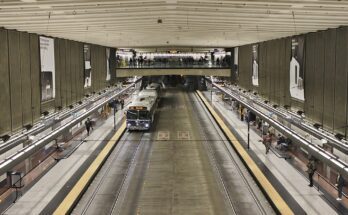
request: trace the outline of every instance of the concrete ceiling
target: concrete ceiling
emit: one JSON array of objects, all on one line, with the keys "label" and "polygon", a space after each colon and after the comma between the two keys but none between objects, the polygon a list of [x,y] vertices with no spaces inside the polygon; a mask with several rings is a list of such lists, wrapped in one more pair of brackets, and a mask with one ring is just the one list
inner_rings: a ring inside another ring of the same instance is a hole
[{"label": "concrete ceiling", "polygon": [[[0,5],[0,26],[10,29],[14,29],[81,41],[114,47],[152,47],[169,46],[229,47],[309,32],[348,25],[348,0],[250,0],[246,1],[230,0],[165,0],[161,1],[151,0],[102,0],[98,1],[92,0],[1,0]],[[163,23],[157,23],[160,18]]]}]

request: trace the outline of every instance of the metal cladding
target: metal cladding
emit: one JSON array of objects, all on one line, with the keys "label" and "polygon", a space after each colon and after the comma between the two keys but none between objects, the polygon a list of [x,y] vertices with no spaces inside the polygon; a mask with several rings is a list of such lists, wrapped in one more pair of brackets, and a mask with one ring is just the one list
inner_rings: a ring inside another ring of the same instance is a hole
[{"label": "metal cladding", "polygon": [[[270,117],[258,110],[247,102],[242,100],[239,96],[235,95],[216,84],[212,83],[212,85],[221,91],[225,94],[231,97],[253,112],[262,119],[267,122],[277,130],[281,132],[286,136],[292,140],[293,142],[298,144],[306,150],[312,155],[328,165],[336,170],[348,178],[348,165],[343,161],[338,158],[332,154],[329,153],[308,141],[300,136],[294,131],[284,126]],[[206,79],[210,82],[212,80]]]},{"label": "metal cladding", "polygon": [[71,121],[53,131],[48,135],[34,143],[20,150],[8,158],[4,160],[0,163],[0,175],[5,173],[18,164],[36,152],[44,146],[54,140],[65,132],[70,129],[77,124],[88,117],[106,104],[111,100],[127,91],[137,83],[141,79],[135,80],[135,82],[119,92],[102,101],[94,107],[79,116]]}]

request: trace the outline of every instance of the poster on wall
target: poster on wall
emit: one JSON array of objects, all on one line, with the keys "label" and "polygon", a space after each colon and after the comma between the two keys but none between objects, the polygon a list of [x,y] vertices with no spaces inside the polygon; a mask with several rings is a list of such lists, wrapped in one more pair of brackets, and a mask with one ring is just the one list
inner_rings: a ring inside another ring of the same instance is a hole
[{"label": "poster on wall", "polygon": [[239,61],[238,53],[239,55],[238,47],[235,47],[234,50],[234,61],[233,70],[235,74],[234,74],[237,82],[239,76],[238,69],[238,59]]},{"label": "poster on wall", "polygon": [[290,63],[290,91],[291,97],[297,99],[301,101],[304,101],[304,71],[303,67],[304,51],[304,37],[302,36],[292,37],[292,53]]},{"label": "poster on wall", "polygon": [[90,45],[88,44],[84,44],[84,78],[84,88],[88,88],[91,87],[92,83],[92,76],[91,59],[91,54]]},{"label": "poster on wall", "polygon": [[107,59],[106,66],[107,67],[106,74],[106,81],[109,81],[111,79],[110,68],[110,48],[106,48],[106,61]]},{"label": "poster on wall", "polygon": [[252,85],[255,86],[259,86],[259,77],[258,60],[258,52],[259,46],[260,45],[256,44],[252,46]]},{"label": "poster on wall", "polygon": [[39,37],[40,43],[40,49],[41,71],[41,100],[44,101],[49,100],[55,98],[55,67],[54,46],[54,40],[55,39],[41,36]]}]

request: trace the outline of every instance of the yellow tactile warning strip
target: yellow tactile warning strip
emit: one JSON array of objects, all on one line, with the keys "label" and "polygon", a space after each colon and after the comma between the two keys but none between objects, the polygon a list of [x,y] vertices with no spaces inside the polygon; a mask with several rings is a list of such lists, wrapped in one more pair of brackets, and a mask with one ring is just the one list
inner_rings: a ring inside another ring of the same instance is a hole
[{"label": "yellow tactile warning strip", "polygon": [[225,134],[240,156],[244,161],[258,182],[262,187],[281,215],[282,214],[294,214],[287,204],[284,200],[275,189],[256,164],[252,159],[244,148],[241,144],[226,125],[224,122],[207,101],[204,97],[201,92],[197,91],[198,95],[221,128]]},{"label": "yellow tactile warning strip", "polygon": [[114,135],[109,141],[100,153],[92,163],[86,171],[78,181],[72,189],[61,203],[57,209],[55,210],[54,215],[61,215],[70,213],[76,203],[76,202],[82,194],[84,190],[88,185],[109,155],[114,147],[120,139],[126,129],[126,122],[124,122]]}]

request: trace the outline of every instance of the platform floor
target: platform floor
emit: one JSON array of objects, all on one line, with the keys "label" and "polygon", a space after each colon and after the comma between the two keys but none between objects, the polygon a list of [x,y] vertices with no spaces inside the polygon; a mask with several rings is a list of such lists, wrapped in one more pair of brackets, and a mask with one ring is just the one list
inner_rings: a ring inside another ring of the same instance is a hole
[{"label": "platform floor", "polygon": [[[262,163],[274,176],[291,195],[307,214],[320,214],[324,215],[331,214],[339,214],[328,201],[324,198],[324,194],[313,187],[308,187],[308,179],[299,172],[288,162],[284,159],[277,157],[276,154],[272,153],[265,154],[265,146],[260,142],[261,138],[256,132],[251,129],[250,132],[250,146],[251,150],[258,158]],[[213,95],[213,106],[222,113],[225,119],[238,133],[243,140],[247,143],[247,124],[237,116],[236,112],[231,110],[231,107],[226,105],[217,95]],[[211,97],[210,91],[205,93],[207,98]]]},{"label": "platform floor", "polygon": [[273,210],[240,161],[234,153],[215,123],[207,113],[196,96],[177,89],[171,89],[166,92],[162,99],[157,114],[154,128],[148,132],[127,132],[97,176],[73,212],[73,214],[169,214],[274,214]]},{"label": "platform floor", "polygon": [[[54,200],[59,192],[66,186],[68,182],[76,173],[98,147],[106,138],[113,128],[113,117],[109,117],[100,127],[94,129],[89,136],[85,138],[86,142],[81,145],[71,156],[66,159],[61,160],[46,174],[27,192],[14,204],[4,213],[7,214],[13,214],[17,215],[24,214],[41,214],[50,202]],[[123,115],[123,111],[119,111],[116,118],[119,123]]]}]

